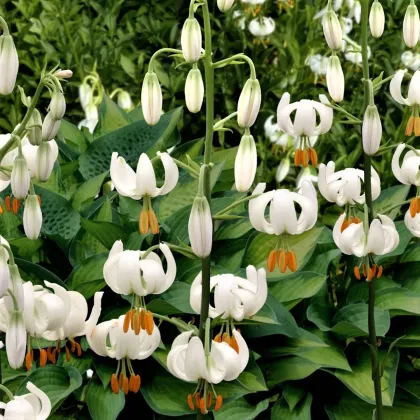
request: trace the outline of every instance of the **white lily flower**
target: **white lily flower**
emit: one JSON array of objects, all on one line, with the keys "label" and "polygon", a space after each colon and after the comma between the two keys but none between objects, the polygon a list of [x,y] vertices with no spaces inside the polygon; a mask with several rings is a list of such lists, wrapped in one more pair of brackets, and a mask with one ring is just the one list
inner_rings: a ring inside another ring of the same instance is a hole
[{"label": "white lily flower", "polygon": [[16,369],[20,368],[23,364],[25,357],[27,338],[27,334],[22,314],[23,313],[19,310],[12,309],[9,313],[10,314],[7,328],[6,339],[6,351],[9,364],[11,368]]},{"label": "white lily flower", "polygon": [[349,6],[350,11],[348,16],[349,18],[353,18],[355,21],[355,22],[359,24],[361,20],[361,4],[360,2],[356,0],[351,2],[351,6]]},{"label": "white lily flower", "polygon": [[[353,26],[353,20],[350,18],[342,16],[341,18],[340,16],[340,21],[342,28],[343,33],[346,35],[347,35],[352,32]],[[343,40],[343,41],[342,50],[344,46],[346,42],[346,41]]]},{"label": "white lily flower", "polygon": [[[410,208],[406,213],[404,219],[405,224],[407,228],[414,236],[419,237],[420,237],[420,212],[416,212],[420,209],[418,201],[417,202],[417,207],[416,211],[414,215],[412,215],[411,210],[411,205]],[[418,200],[418,198],[413,199]]]},{"label": "white lily flower", "polygon": [[[361,181],[364,181],[364,173],[361,169],[348,168],[335,172],[335,163],[331,160],[327,165],[323,164],[320,164],[319,171],[319,180],[318,184],[319,190],[326,200],[330,202],[335,202],[337,205],[342,206],[349,204],[353,205],[357,203],[360,204],[365,204],[365,194],[361,194]],[[371,184],[372,188],[372,199],[374,200],[379,197],[381,190],[379,175],[372,166]]]},{"label": "white lily flower", "polygon": [[280,183],[285,179],[289,172],[290,168],[290,159],[286,157],[287,158],[282,159],[278,167],[277,168],[275,177],[277,182]]},{"label": "white lily flower", "polygon": [[130,95],[127,91],[123,90],[120,90],[118,94],[117,100],[118,106],[119,106],[126,111],[130,111],[134,106]]},{"label": "white lily flower", "polygon": [[362,131],[363,149],[366,154],[371,156],[375,154],[379,149],[382,136],[382,126],[380,116],[376,105],[371,104],[367,106],[364,116],[362,127]]},{"label": "white lily flower", "polygon": [[201,258],[204,258],[210,255],[212,247],[213,229],[213,224],[211,212],[206,196],[197,196],[194,200],[191,211],[188,224],[188,230],[191,247],[195,255]]},{"label": "white lily flower", "polygon": [[279,127],[277,123],[273,121],[275,117],[273,116],[269,116],[271,117],[268,117],[264,124],[264,128],[265,134],[270,140],[271,142],[276,143],[283,134]]},{"label": "white lily flower", "polygon": [[29,190],[30,182],[30,174],[27,162],[23,155],[18,155],[14,161],[12,170],[11,175],[11,186],[13,195],[18,199],[24,199],[27,195]]},{"label": "white lily flower", "polygon": [[7,294],[7,290],[10,286],[11,279],[8,262],[9,260],[9,254],[8,249],[10,249],[8,242],[4,238],[0,236],[0,299]]},{"label": "white lily flower", "polygon": [[341,25],[336,13],[332,10],[327,10],[323,17],[323,26],[324,36],[328,45],[330,49],[335,50],[340,50],[342,46],[342,30]]},{"label": "white lily flower", "polygon": [[[256,230],[269,234],[280,235],[284,233],[293,235],[301,233],[312,228],[316,223],[318,212],[318,204],[315,190],[313,184],[305,180],[302,184],[300,193],[292,192],[286,189],[275,190],[264,193],[266,184],[262,183],[258,184],[253,193],[262,195],[249,201],[249,212],[250,222]],[[277,261],[279,264],[280,271],[284,273],[288,266],[292,272],[296,271],[296,257],[294,251],[290,250],[286,247],[279,250],[275,249],[270,253],[268,260],[268,268],[271,273],[273,271]],[[270,204],[270,216],[268,221],[265,216],[265,210],[268,204]],[[296,215],[295,202],[302,208],[299,217]]]},{"label": "white lily flower", "polygon": [[235,181],[236,189],[241,192],[245,192],[248,191],[254,181],[257,168],[257,150],[253,136],[249,134],[244,134],[242,137],[235,160],[235,164],[234,168],[235,174]]},{"label": "white lily flower", "polygon": [[88,83],[84,82],[79,86],[79,97],[80,103],[83,109],[85,110],[87,106],[93,102],[93,89]]},{"label": "white lily flower", "polygon": [[331,55],[328,61],[328,64],[326,76],[328,91],[332,99],[336,102],[340,102],[343,100],[344,96],[345,83],[344,74],[342,70],[339,58],[335,55]]},{"label": "white lily flower", "polygon": [[0,407],[4,409],[4,414],[0,417],[5,420],[47,420],[50,415],[52,407],[51,406],[51,402],[49,398],[41,389],[37,387],[31,382],[27,382],[26,387],[28,389],[29,393],[19,396],[14,396],[14,399],[7,403],[1,403]]},{"label": "white lily flower", "polygon": [[51,113],[50,111],[46,116],[43,122],[42,129],[42,140],[45,141],[49,141],[54,139],[60,127],[61,121],[62,120],[56,120]]},{"label": "white lily flower", "polygon": [[242,3],[253,5],[259,5],[265,3],[266,0],[241,0]]},{"label": "white lily flower", "polygon": [[403,151],[406,147],[404,143],[399,145],[394,153],[392,160],[392,170],[394,175],[398,181],[404,184],[410,185],[420,186],[420,149],[417,149],[417,154],[412,150],[408,151],[404,156],[402,165],[400,167],[400,157]]},{"label": "white lily flower", "polygon": [[315,54],[317,55],[308,56],[305,61],[305,64],[309,66],[312,72],[313,73],[314,73],[316,77],[326,75],[327,71],[328,62],[328,58],[319,54]]},{"label": "white lily flower", "polygon": [[372,36],[376,38],[380,38],[384,32],[385,20],[385,16],[383,8],[381,3],[377,0],[375,0],[372,4],[369,16],[369,21],[370,29]]},{"label": "white lily flower", "polygon": [[162,112],[162,93],[158,78],[155,72],[147,72],[144,79],[142,86],[141,95],[141,102],[143,114],[144,118],[148,125],[152,126],[158,123],[160,119]]},{"label": "white lily flower", "polygon": [[[298,175],[296,179],[296,185],[297,189],[301,188],[304,182],[309,182],[313,185],[317,183],[318,183],[318,176],[314,174],[313,173],[309,167],[307,168],[302,168]],[[316,169],[315,172],[316,174]]]},{"label": "white lily flower", "polygon": [[224,13],[230,10],[233,5],[235,0],[217,0],[217,5],[220,11]]},{"label": "white lily flower", "polygon": [[256,18],[252,20],[251,21],[248,26],[248,29],[251,34],[256,37],[264,37],[268,36],[274,32],[275,30],[275,20],[270,17],[264,17],[260,18]]},{"label": "white lily flower", "polygon": [[28,130],[27,137],[29,141],[31,145],[40,145],[42,141],[42,118],[40,112],[35,108],[28,123],[28,127],[33,126]]},{"label": "white lily flower", "polygon": [[411,79],[408,89],[408,94],[407,98],[403,98],[401,87],[406,70],[398,70],[393,77],[390,83],[390,93],[394,100],[400,104],[412,107],[412,113],[408,121],[405,132],[406,136],[411,136],[414,132],[415,136],[420,136],[420,118],[416,113],[418,104],[420,106],[420,90],[419,86],[420,82],[420,70],[416,71]]},{"label": "white lily flower", "polygon": [[199,112],[201,109],[204,97],[204,85],[201,73],[198,68],[193,68],[188,73],[185,85],[185,98],[187,107],[190,112],[195,113]]},{"label": "white lily flower", "polygon": [[261,103],[261,90],[259,82],[257,79],[249,78],[245,84],[242,90],[238,101],[237,112],[237,121],[239,126],[247,128],[251,127],[255,122],[259,112]]},{"label": "white lily flower", "polygon": [[182,52],[185,60],[189,63],[197,62],[200,58],[202,45],[202,39],[201,28],[199,22],[194,18],[188,18],[185,22],[182,29],[181,34],[181,42]]},{"label": "white lily flower", "polygon": [[420,31],[420,20],[419,13],[414,1],[409,3],[411,4],[407,7],[403,23],[403,33],[404,41],[408,48],[415,48],[419,39]]},{"label": "white lily flower", "polygon": [[3,33],[0,37],[0,69],[2,76],[0,82],[0,95],[9,95],[14,89],[18,72],[19,65],[19,61],[18,57],[12,36],[10,36],[9,31],[6,24],[6,27],[3,27]]},{"label": "white lily flower", "polygon": [[122,241],[116,241],[111,249],[103,270],[104,278],[109,287],[116,293],[124,295],[135,294],[139,296],[145,296],[151,294],[160,294],[166,291],[172,284],[176,276],[176,263],[170,248],[165,244],[161,243],[159,247],[167,261],[167,270],[165,273],[161,260],[153,251],[143,258],[145,252],[128,250],[124,251]]},{"label": "white lily flower", "polygon": [[39,237],[42,225],[42,214],[38,197],[37,195],[31,195],[31,194],[26,197],[23,218],[23,223],[25,234],[28,238],[28,239],[35,240]]},{"label": "white lily flower", "polygon": [[[267,296],[267,286],[265,269],[261,268],[258,270],[253,266],[249,265],[246,270],[247,279],[228,274],[217,275],[210,278],[210,291],[214,291],[214,307],[209,304],[209,317],[213,318],[220,317],[223,319],[233,319],[238,322],[242,321],[245,317],[251,317],[257,313],[265,303]],[[201,308],[202,286],[202,273],[200,272],[196,277],[191,286],[190,293],[190,304],[193,310],[199,315]]]},{"label": "white lily flower", "polygon": [[56,144],[53,140],[49,142],[43,142],[38,146],[32,146],[38,149],[36,153],[34,172],[35,178],[42,182],[46,182],[50,178],[53,168],[55,162],[58,156],[58,149]]},{"label": "white lily flower", "polygon": [[[325,104],[329,104],[328,100],[325,95],[320,95],[320,102],[309,100],[302,100],[294,103],[290,103],[290,94],[286,92],[282,96],[277,109],[278,124],[280,129],[291,136],[299,137],[299,147],[296,151],[295,158],[295,163],[297,166],[301,164],[306,167],[311,160],[314,167],[317,165],[317,155],[310,142],[309,138],[317,135],[324,134],[330,130],[333,120],[333,110]],[[291,120],[291,114],[296,110],[294,121]],[[317,126],[317,115],[318,114],[319,123]]]},{"label": "white lily flower", "polygon": [[66,109],[66,103],[65,98],[63,92],[57,90],[52,93],[51,100],[49,107],[49,112],[54,120],[60,120],[64,117]]},{"label": "white lily flower", "polygon": [[161,195],[167,194],[174,189],[178,181],[179,175],[178,167],[168,153],[157,153],[163,165],[165,181],[162,187],[158,188],[156,184],[156,178],[152,163],[148,156],[144,153],[140,154],[136,172],[128,165],[123,157],[114,152],[111,159],[110,171],[111,179],[118,193],[123,196],[131,198],[135,200],[143,199],[143,208],[140,215],[140,234],[147,234],[150,226],[153,234],[159,233],[159,225],[155,214],[151,205],[151,198]]},{"label": "white lily flower", "polygon": [[412,51],[405,51],[401,56],[401,61],[403,65],[413,71],[416,71],[420,69],[420,54],[416,53],[414,55]]}]

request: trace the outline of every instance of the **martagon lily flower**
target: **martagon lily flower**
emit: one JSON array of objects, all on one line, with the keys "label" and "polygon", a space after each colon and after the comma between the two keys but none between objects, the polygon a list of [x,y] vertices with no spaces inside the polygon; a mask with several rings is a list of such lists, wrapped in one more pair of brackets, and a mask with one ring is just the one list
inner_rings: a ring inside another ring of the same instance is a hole
[{"label": "martagon lily flower", "polygon": [[94,299],[94,304],[96,309],[87,326],[86,337],[90,347],[94,352],[100,356],[113,358],[118,361],[117,371],[112,375],[111,382],[111,387],[114,393],[118,394],[120,388],[126,395],[130,391],[137,393],[139,391],[141,383],[140,375],[135,374],[131,364],[131,360],[142,360],[147,358],[155,351],[159,344],[161,339],[160,332],[155,324],[151,335],[144,330],[140,330],[139,335],[133,330],[124,331],[127,317],[123,315],[118,318],[98,324],[101,308],[102,293],[96,293]]},{"label": "martagon lily flower", "polygon": [[371,223],[369,227],[358,218],[353,217],[348,220],[346,218],[346,213],[343,213],[336,222],[333,231],[333,235],[334,241],[338,248],[346,255],[354,255],[362,259],[358,265],[354,267],[354,274],[357,279],[361,278],[360,268],[363,268],[363,274],[369,282],[375,277],[380,278],[383,270],[382,266],[377,267],[372,255],[383,255],[393,251],[399,245],[399,235],[392,220],[387,216],[378,214],[378,219],[374,219]]},{"label": "martagon lily flower", "polygon": [[217,411],[221,408],[223,400],[222,395],[217,394],[213,385],[221,382],[222,380],[229,381],[235,380],[245,368],[249,359],[249,353],[248,346],[238,330],[232,330],[232,338],[226,338],[226,341],[222,341],[221,337],[216,337],[211,343],[211,348],[207,355],[204,349],[203,344],[198,337],[191,337],[193,331],[188,331],[180,334],[174,341],[171,349],[168,355],[167,364],[168,369],[173,375],[182,380],[189,382],[197,382],[197,386],[193,394],[189,394],[187,400],[189,406],[191,410],[198,408],[202,414],[206,414],[212,405],[214,395],[215,403],[214,410]]},{"label": "martagon lily flower", "polygon": [[158,188],[156,182],[156,178],[152,163],[148,156],[144,153],[141,154],[138,163],[136,172],[128,165],[123,157],[114,152],[112,156],[110,170],[111,179],[118,193],[125,197],[129,197],[135,200],[143,199],[143,206],[139,220],[139,229],[141,234],[146,235],[150,228],[153,234],[159,233],[159,224],[155,213],[152,208],[151,199],[158,196],[167,194],[174,189],[178,181],[179,174],[178,167],[168,153],[157,153],[163,165],[165,173],[165,180],[163,186]]},{"label": "martagon lily flower", "polygon": [[[302,100],[298,102],[290,103],[290,94],[286,92],[282,96],[277,109],[278,124],[281,130],[292,136],[299,136],[299,146],[296,151],[295,156],[295,166],[302,164],[305,168],[311,161],[313,166],[317,165],[318,159],[316,151],[311,146],[309,138],[313,136],[324,134],[330,130],[333,120],[333,112],[332,108],[328,107],[329,102],[325,95],[320,95],[320,102],[309,100]],[[296,111],[294,121],[291,120],[291,114]],[[319,123],[317,126],[317,113],[319,118]]]},{"label": "martagon lily flower", "polygon": [[420,136],[420,119],[419,115],[420,103],[420,72],[419,70],[415,72],[409,84],[407,99],[402,96],[401,86],[406,70],[398,70],[393,77],[390,83],[390,91],[391,95],[395,101],[403,105],[406,105],[412,108],[412,113],[407,123],[405,132],[406,136],[411,136],[414,132],[415,136]]},{"label": "martagon lily flower", "polygon": [[[286,189],[275,190],[264,193],[266,184],[262,183],[257,185],[253,193],[262,195],[249,201],[249,212],[250,222],[256,230],[272,235],[273,234],[278,237],[278,242],[276,248],[271,251],[268,258],[268,271],[273,272],[277,263],[282,273],[286,272],[288,267],[292,272],[296,271],[297,265],[295,252],[289,249],[287,243],[287,235],[280,236],[286,234],[292,235],[299,234],[312,228],[316,223],[318,212],[318,205],[315,188],[310,181],[304,181],[300,189],[300,193],[292,192]],[[268,204],[270,204],[270,211],[269,222],[265,216],[265,210]],[[295,207],[295,202],[302,208],[298,218]]]},{"label": "martagon lily flower", "polygon": [[166,291],[172,284],[176,275],[176,263],[171,251],[166,244],[160,244],[159,247],[167,261],[167,271],[165,272],[161,261],[157,254],[151,252],[146,255],[144,251],[123,250],[123,245],[121,241],[116,241],[111,250],[103,270],[104,278],[109,287],[116,293],[124,295],[135,294],[135,301],[132,309],[125,314],[124,331],[134,330],[136,335],[140,334],[142,330],[146,330],[149,335],[153,335],[154,325],[152,313],[146,309],[143,297],[149,294],[160,294]]}]

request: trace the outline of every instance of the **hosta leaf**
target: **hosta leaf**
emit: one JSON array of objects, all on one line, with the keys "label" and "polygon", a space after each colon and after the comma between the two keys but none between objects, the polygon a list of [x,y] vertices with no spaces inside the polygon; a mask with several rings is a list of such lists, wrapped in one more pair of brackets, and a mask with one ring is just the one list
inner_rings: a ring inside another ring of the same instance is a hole
[{"label": "hosta leaf", "polygon": [[255,406],[249,404],[244,398],[240,398],[232,401],[222,405],[222,407],[219,411],[214,413],[214,420],[222,420],[226,419],[235,420],[254,420],[259,414],[263,412],[268,408],[269,404],[268,399],[261,401]]},{"label": "hosta leaf", "polygon": [[272,409],[271,414],[271,420],[311,420],[311,414],[312,394],[307,394],[305,398],[300,401],[294,408],[290,409],[287,402],[284,397],[278,400]]}]

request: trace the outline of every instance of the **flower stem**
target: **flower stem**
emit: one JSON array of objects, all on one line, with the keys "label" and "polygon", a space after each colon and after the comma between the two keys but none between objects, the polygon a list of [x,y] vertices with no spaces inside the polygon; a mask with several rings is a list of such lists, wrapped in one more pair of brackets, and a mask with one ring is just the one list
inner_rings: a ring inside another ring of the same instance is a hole
[{"label": "flower stem", "polygon": [[[374,384],[376,407],[376,420],[383,420],[384,417],[382,399],[381,379],[375,322],[375,277],[368,284],[369,293],[368,308],[368,317],[369,339],[371,350],[371,359],[372,377]],[[365,111],[369,103],[371,90],[369,87],[369,81],[370,77],[369,73],[368,52],[368,20],[370,0],[362,0],[361,27],[361,41],[363,65],[364,93],[364,107],[363,111]],[[364,152],[364,169],[365,193],[369,224],[373,221],[374,215],[372,200],[371,169],[371,157]]]},{"label": "flower stem", "polygon": [[250,68],[250,76],[252,79],[256,79],[256,75],[255,66],[251,58],[246,55],[242,53],[241,54],[237,54],[226,59],[220,61],[213,64],[211,65],[215,68],[220,68],[235,62],[235,60],[242,60],[247,62]]},{"label": "flower stem", "polygon": [[165,53],[182,54],[182,51],[177,49],[169,48],[163,48],[161,49],[160,49],[153,54],[149,62],[148,68],[148,72],[153,72],[153,68],[154,60],[161,54]]}]

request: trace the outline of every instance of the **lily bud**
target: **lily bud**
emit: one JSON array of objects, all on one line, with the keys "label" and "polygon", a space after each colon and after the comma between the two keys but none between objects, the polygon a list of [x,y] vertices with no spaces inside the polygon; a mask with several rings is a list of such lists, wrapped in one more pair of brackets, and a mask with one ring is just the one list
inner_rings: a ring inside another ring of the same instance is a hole
[{"label": "lily bud", "polygon": [[11,174],[11,186],[12,192],[15,198],[19,199],[23,199],[27,196],[30,184],[30,173],[26,159],[23,155],[18,155],[14,161],[13,168]]},{"label": "lily bud", "polygon": [[41,144],[42,138],[42,118],[40,112],[35,108],[28,123],[28,126],[32,126],[29,130],[27,134],[28,139],[31,144],[33,145],[37,145]]},{"label": "lily bud", "polygon": [[230,10],[235,0],[217,0],[217,5],[220,11],[224,13]]},{"label": "lily bud", "polygon": [[248,79],[243,88],[238,102],[237,113],[237,121],[239,126],[249,128],[254,124],[259,112],[261,101],[261,90],[260,85],[258,79]]},{"label": "lily bud", "polygon": [[10,317],[6,335],[6,349],[7,357],[9,364],[13,369],[17,369],[21,367],[24,361],[25,356],[27,339],[27,335],[23,318],[22,312],[18,310],[11,310],[10,313]]},{"label": "lily bud", "polygon": [[10,286],[10,280],[11,282],[10,276],[9,265],[8,267],[9,254],[7,250],[4,246],[0,245],[0,297],[2,297],[6,294],[8,289]]},{"label": "lily bud", "polygon": [[26,199],[23,216],[23,223],[25,234],[28,239],[35,240],[38,238],[42,225],[42,214],[39,202],[38,196],[30,194]]},{"label": "lily bud", "polygon": [[329,10],[324,14],[323,25],[323,29],[325,38],[328,45],[332,50],[340,50],[342,46],[342,30],[341,25],[338,18],[336,14],[333,10]]},{"label": "lily bud", "polygon": [[382,127],[380,118],[379,113],[375,105],[368,105],[365,112],[363,121],[362,132],[363,148],[365,153],[369,155],[374,155],[378,150],[380,145],[382,134]]},{"label": "lily bud", "polygon": [[9,95],[13,91],[18,73],[19,61],[15,46],[12,37],[7,33],[7,34],[0,36],[0,72],[1,76],[0,81],[0,94],[5,95]]},{"label": "lily bud", "polygon": [[235,181],[236,189],[241,192],[246,192],[251,187],[255,177],[257,166],[257,150],[253,136],[249,134],[246,134],[242,136],[236,157],[234,170],[235,172]]},{"label": "lily bud", "polygon": [[343,99],[345,86],[344,73],[343,73],[339,58],[335,55],[329,57],[326,76],[328,91],[332,99],[336,102],[341,102]]},{"label": "lily bud", "polygon": [[162,94],[159,82],[157,76],[154,72],[147,72],[144,79],[142,87],[141,96],[141,101],[143,113],[145,120],[147,124],[152,126],[156,124],[160,119],[162,112]]},{"label": "lily bud", "polygon": [[200,59],[202,44],[202,38],[201,29],[198,21],[194,18],[188,18],[185,22],[182,29],[181,38],[181,42],[182,52],[185,60],[190,63],[196,62]]},{"label": "lily bud", "polygon": [[64,79],[70,78],[74,75],[73,74],[72,70],[68,69],[64,70],[60,70],[55,73],[55,75],[57,78]]},{"label": "lily bud", "polygon": [[379,1],[375,0],[372,5],[369,16],[369,21],[370,29],[372,36],[376,38],[380,38],[384,31],[385,20],[385,16],[383,8]]},{"label": "lily bud", "polygon": [[199,69],[195,68],[190,70],[187,77],[185,85],[185,98],[187,107],[190,112],[195,113],[199,112],[201,108],[203,102],[204,94],[204,85],[201,73]]},{"label": "lily bud", "polygon": [[90,85],[84,82],[79,87],[79,98],[82,108],[84,109],[92,102],[93,96],[93,91]]},{"label": "lily bud", "polygon": [[52,152],[52,148],[48,142],[42,142],[38,149],[36,153],[34,173],[35,177],[40,181],[44,182],[49,179],[55,162],[55,157]]},{"label": "lily bud", "polygon": [[42,140],[45,141],[49,141],[54,139],[60,127],[61,122],[60,118],[59,120],[54,119],[50,112],[46,115],[42,127]]},{"label": "lily bud", "polygon": [[290,168],[290,162],[289,158],[285,158],[283,159],[282,159],[277,169],[275,178],[278,183],[282,182],[285,179],[289,172]]},{"label": "lily bud", "polygon": [[133,103],[131,99],[130,95],[127,91],[123,90],[121,90],[118,94],[117,102],[120,107],[125,110],[131,110],[133,107]]},{"label": "lily bud", "polygon": [[213,229],[211,211],[206,197],[196,197],[194,200],[188,224],[188,229],[191,247],[195,255],[201,258],[204,258],[211,254],[212,244]]},{"label": "lily bud", "polygon": [[65,100],[64,95],[62,92],[58,91],[54,91],[52,94],[49,108],[49,112],[54,120],[61,120],[64,116],[66,108],[66,104]]},{"label": "lily bud", "polygon": [[410,4],[407,8],[404,19],[403,24],[403,35],[405,44],[410,48],[414,48],[416,46],[419,39],[420,27],[420,22],[419,13],[416,5]]}]

